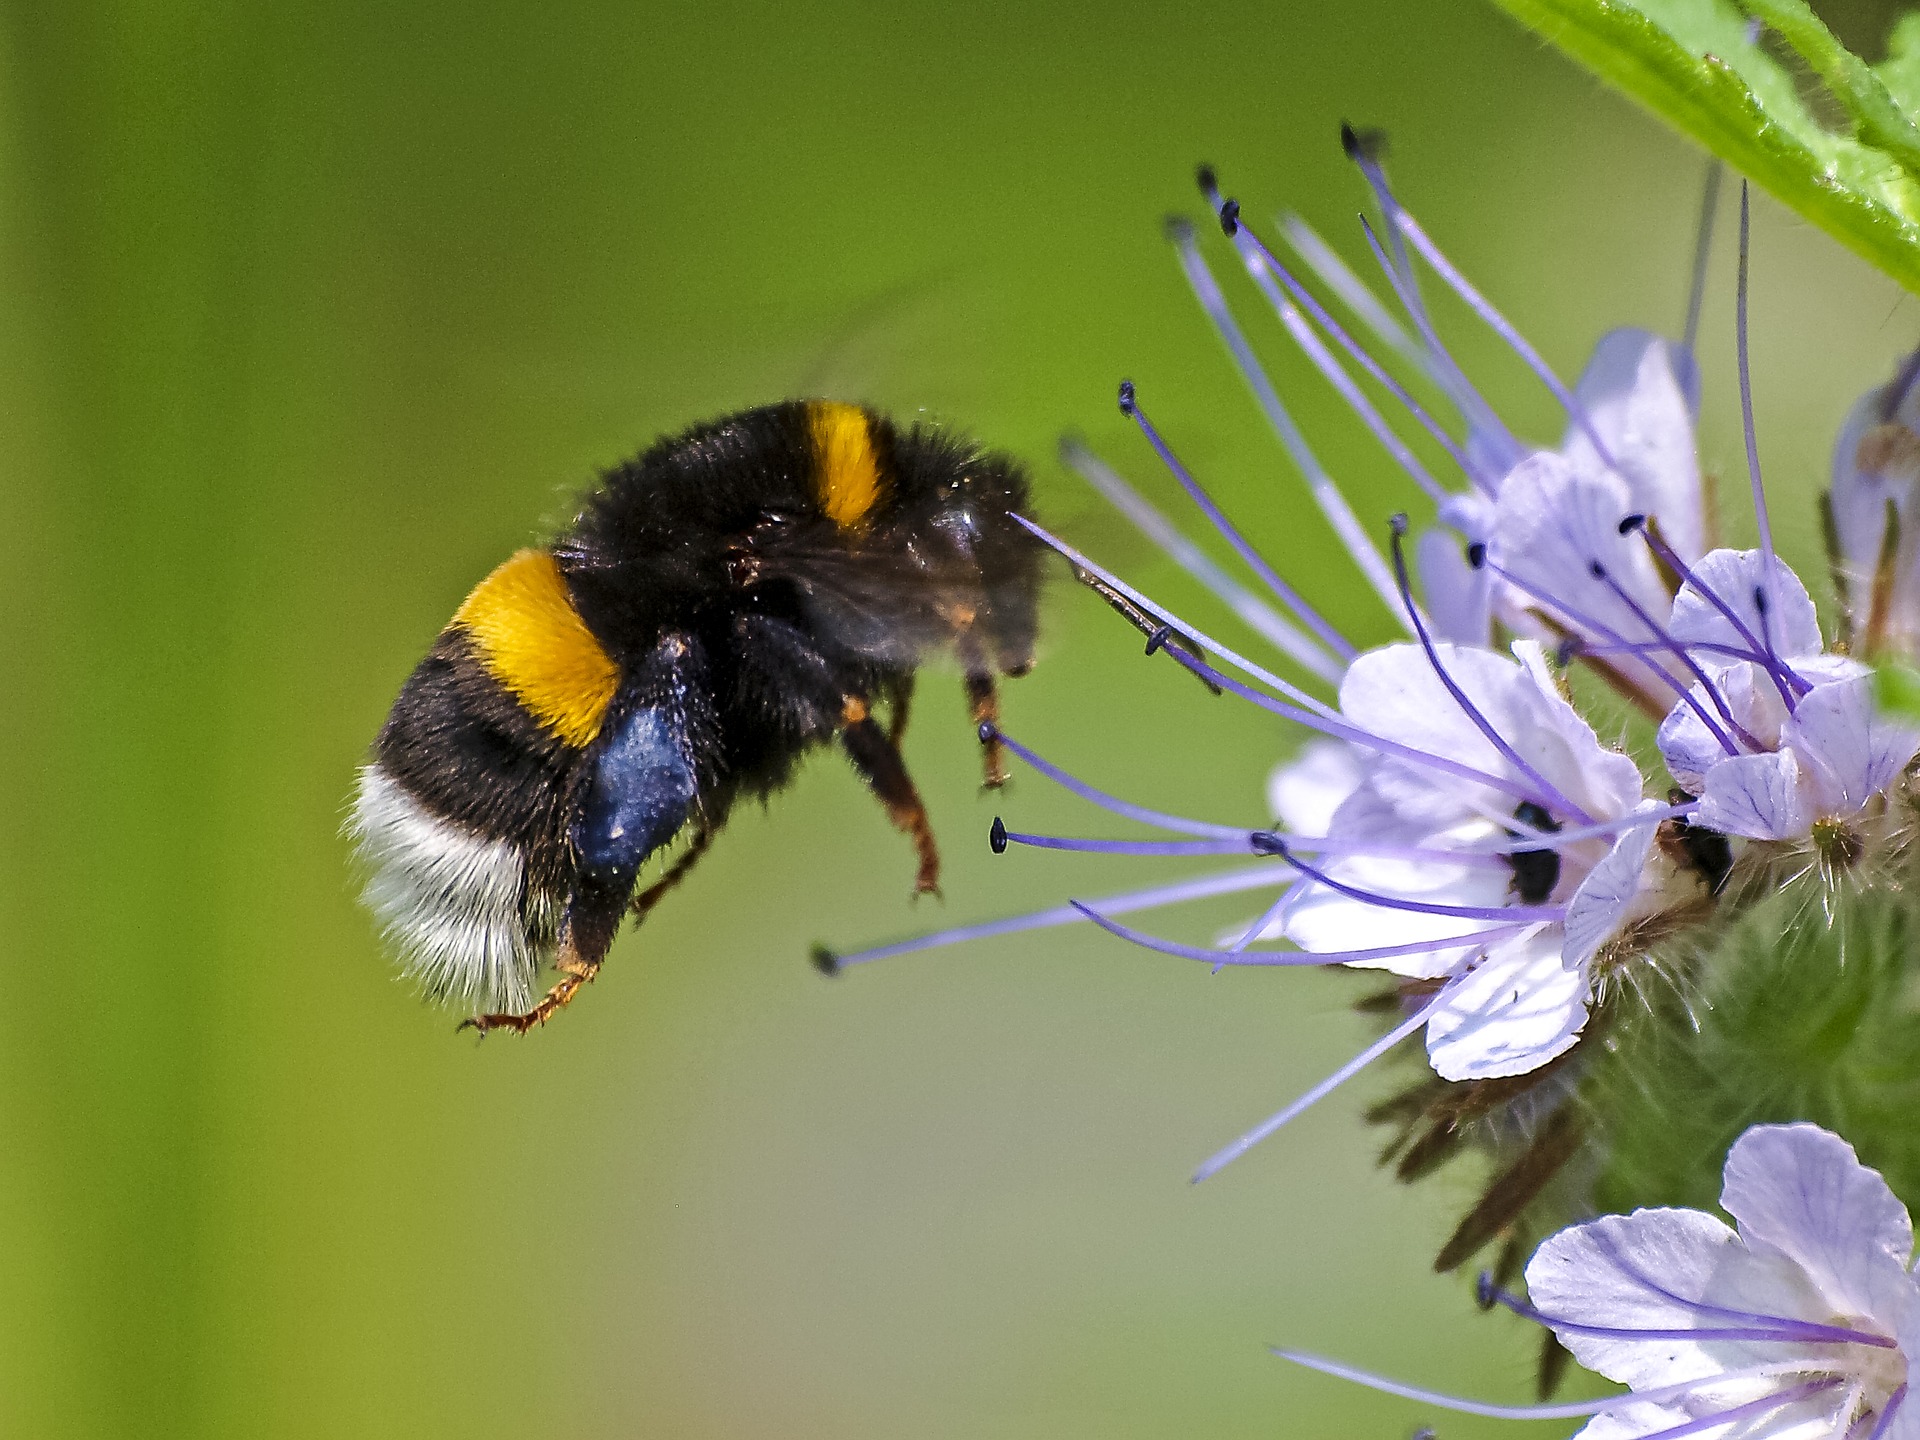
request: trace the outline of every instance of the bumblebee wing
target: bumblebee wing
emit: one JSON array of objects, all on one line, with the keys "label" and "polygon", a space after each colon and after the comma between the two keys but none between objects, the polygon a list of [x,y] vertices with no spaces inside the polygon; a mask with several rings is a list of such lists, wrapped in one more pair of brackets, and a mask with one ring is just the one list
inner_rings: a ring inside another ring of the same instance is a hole
[{"label": "bumblebee wing", "polygon": [[862,656],[884,663],[912,667],[974,629],[993,637],[1020,631],[1030,647],[1038,578],[1035,564],[988,568],[966,550],[874,542],[851,545],[833,536],[802,536],[756,553],[758,577],[787,582],[798,594],[813,631]]}]

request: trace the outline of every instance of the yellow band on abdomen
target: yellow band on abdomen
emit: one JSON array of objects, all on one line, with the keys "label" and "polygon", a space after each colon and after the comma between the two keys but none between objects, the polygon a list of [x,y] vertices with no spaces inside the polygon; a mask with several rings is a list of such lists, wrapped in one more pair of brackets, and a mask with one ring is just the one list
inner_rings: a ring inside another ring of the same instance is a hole
[{"label": "yellow band on abdomen", "polygon": [[505,561],[470,593],[450,623],[467,632],[484,667],[540,722],[571,746],[584,747],[593,741],[618,687],[619,669],[575,610],[555,557],[545,550],[525,549]]}]

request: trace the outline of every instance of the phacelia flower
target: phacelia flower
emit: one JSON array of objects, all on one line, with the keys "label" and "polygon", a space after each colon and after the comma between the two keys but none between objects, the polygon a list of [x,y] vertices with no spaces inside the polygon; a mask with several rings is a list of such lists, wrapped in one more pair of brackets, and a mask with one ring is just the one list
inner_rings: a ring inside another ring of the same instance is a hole
[{"label": "phacelia flower", "polygon": [[1836,442],[1827,505],[1831,557],[1846,637],[1857,654],[1889,653],[1920,660],[1920,392],[1920,352],[1914,353],[1889,383],[1868,391],[1849,413]]},{"label": "phacelia flower", "polygon": [[1594,1402],[1512,1407],[1485,1405],[1397,1384],[1298,1351],[1276,1351],[1285,1359],[1444,1408],[1530,1419],[1591,1415],[1581,1440],[1651,1440],[1692,1435],[1739,1436],[1744,1440],[1918,1440],[1920,1404],[1908,1406],[1910,1365],[1920,1353],[1920,1286],[1913,1269],[1914,1238],[1908,1212],[1878,1172],[1863,1165],[1845,1140],[1814,1124],[1751,1126],[1726,1155],[1721,1207],[1736,1224],[1692,1208],[1641,1209],[1569,1227],[1545,1240],[1526,1267],[1527,1298],[1511,1295],[1483,1276],[1482,1297],[1546,1326],[1581,1365],[1631,1388],[1628,1394]]},{"label": "phacelia flower", "polygon": [[[1600,1172],[1593,1107],[1641,1082],[1616,1079],[1643,1031],[1684,1050],[1714,945],[1786,872],[1771,861],[1812,839],[1834,869],[1851,862],[1875,818],[1893,813],[1920,738],[1877,715],[1861,662],[1826,644],[1810,597],[1772,547],[1745,364],[1747,209],[1742,193],[1738,352],[1757,549],[1716,549],[1702,496],[1693,342],[1622,329],[1605,335],[1571,388],[1446,257],[1388,187],[1376,138],[1346,132],[1346,147],[1372,189],[1382,224],[1362,229],[1398,316],[1297,217],[1280,225],[1300,263],[1366,332],[1355,334],[1201,172],[1201,187],[1246,273],[1302,354],[1358,416],[1402,478],[1425,497],[1433,524],[1365,524],[1319,458],[1255,353],[1188,223],[1169,227],[1181,269],[1303,485],[1402,636],[1368,648],[1316,609],[1220,508],[1126,381],[1120,407],[1181,491],[1238,557],[1251,582],[1229,573],[1082,441],[1066,442],[1062,458],[1277,653],[1263,663],[1199,628],[1036,525],[1077,577],[1204,685],[1288,723],[1307,742],[1271,778],[1267,823],[1235,824],[1148,809],[1099,788],[998,730],[1008,753],[1102,811],[1158,833],[1140,837],[1039,835],[994,822],[992,845],[1152,857],[1240,856],[1237,867],[840,956],[816,955],[828,971],[957,941],[1087,920],[1138,946],[1212,966],[1346,966],[1392,977],[1370,1003],[1385,1032],[1347,1063],[1205,1161],[1194,1178],[1210,1176],[1381,1057],[1423,1033],[1429,1073],[1373,1114],[1402,1128],[1387,1153],[1404,1179],[1422,1175],[1470,1142],[1492,1152],[1495,1176],[1439,1257],[1448,1269],[1497,1238],[1517,1257],[1538,1207],[1579,1203],[1569,1166],[1590,1185]],[[1435,276],[1528,365],[1567,414],[1557,445],[1528,445],[1514,435],[1447,348],[1421,294],[1419,275]],[[1209,946],[1138,930],[1122,917],[1189,901],[1264,890],[1266,906]],[[1672,786],[1652,782],[1629,752],[1601,740],[1572,676],[1578,668],[1624,699],[1639,718],[1640,755],[1664,761]],[[1689,310],[1698,316],[1708,205]],[[1445,397],[1445,413],[1431,411],[1414,390]]]}]

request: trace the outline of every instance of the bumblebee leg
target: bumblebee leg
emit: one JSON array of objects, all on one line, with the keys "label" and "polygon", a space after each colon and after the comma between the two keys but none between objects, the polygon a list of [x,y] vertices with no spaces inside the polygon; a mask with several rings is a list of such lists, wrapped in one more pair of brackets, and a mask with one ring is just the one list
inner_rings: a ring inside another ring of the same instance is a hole
[{"label": "bumblebee leg", "polygon": [[890,706],[887,735],[890,742],[896,750],[900,747],[907,729],[915,687],[915,677],[911,672],[892,684],[889,697]]},{"label": "bumblebee leg", "polygon": [[983,788],[994,789],[1003,786],[1009,778],[1004,764],[1003,751],[998,735],[999,706],[996,680],[975,632],[968,630],[957,641],[957,655],[963,669],[964,681],[971,717],[977,732],[986,727],[982,735]]},{"label": "bumblebee leg", "polygon": [[663,897],[680,883],[709,848],[713,838],[713,831],[701,825],[693,835],[688,848],[668,869],[661,877],[632,899],[630,906],[635,922],[640,922]]},{"label": "bumblebee leg", "polygon": [[919,859],[914,893],[938,893],[939,859],[935,840],[924,805],[896,747],[872,717],[866,700],[849,696],[843,701],[841,742],[848,755],[886,809],[892,822],[912,839]]},{"label": "bumblebee leg", "polygon": [[471,1028],[483,1036],[495,1029],[506,1028],[520,1034],[545,1023],[555,1013],[566,1006],[580,989],[595,978],[602,962],[598,959],[588,960],[579,956],[570,939],[563,942],[554,965],[562,977],[539,1002],[524,1013],[496,1013],[477,1015],[462,1021],[456,1031]]},{"label": "bumblebee leg", "polygon": [[998,735],[999,705],[996,682],[991,672],[969,670],[964,678],[971,716],[976,728],[990,727],[983,742],[983,787],[995,790],[1004,785],[1009,777],[1004,764],[1003,751]]}]

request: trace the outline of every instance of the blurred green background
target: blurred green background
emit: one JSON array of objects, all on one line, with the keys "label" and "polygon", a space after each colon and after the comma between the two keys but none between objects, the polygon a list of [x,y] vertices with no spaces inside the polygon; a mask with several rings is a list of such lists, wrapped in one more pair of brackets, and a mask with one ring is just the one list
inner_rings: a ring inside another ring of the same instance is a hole
[{"label": "blurred green background", "polygon": [[[1282,1367],[1262,1347],[1284,1341],[1489,1398],[1525,1399],[1535,1336],[1427,1265],[1476,1181],[1469,1167],[1411,1193],[1376,1171],[1358,1112],[1388,1077],[1361,1081],[1205,1187],[1184,1183],[1192,1164],[1366,1041],[1350,977],[1208,971],[1075,930],[905,959],[823,982],[804,962],[814,939],[850,945],[1176,874],[1160,863],[986,851],[989,818],[1083,833],[1099,824],[1030,776],[986,799],[953,676],[928,682],[908,751],[947,847],[946,903],[909,906],[910,855],[840,760],[825,753],[769,812],[742,811],[698,874],[548,1031],[477,1044],[395,982],[355,894],[339,824],[351,777],[402,679],[475,579],[563,515],[578,485],[661,430],[787,393],[826,393],[950,418],[1034,461],[1043,512],[1209,623],[1218,612],[1091,505],[1051,454],[1071,426],[1171,502],[1111,397],[1129,373],[1179,447],[1295,579],[1366,640],[1389,634],[1300,493],[1173,268],[1159,228],[1207,157],[1256,219],[1298,206],[1356,258],[1360,188],[1334,143],[1342,117],[1391,128],[1398,181],[1431,230],[1568,374],[1605,327],[1680,324],[1701,160],[1498,16],[1471,4],[1145,6],[381,5],[8,4],[0,34],[0,648],[0,918],[11,987],[0,1021],[0,1430],[11,1435],[962,1437],[1404,1435],[1426,1412]],[[1040,669],[1006,698],[1013,733],[1129,796],[1223,819],[1263,822],[1262,779],[1295,738],[1140,656],[1137,637],[1059,585]],[[1812,558],[1812,497],[1839,414],[1920,331],[1913,301],[1765,202],[1756,223],[1754,354],[1764,456],[1790,554]],[[1250,303],[1244,316],[1370,521],[1410,497]],[[1726,247],[1708,312],[1706,454],[1738,479]],[[1455,323],[1465,357],[1531,434],[1557,428],[1547,399],[1477,331]],[[1201,938],[1246,909],[1226,902],[1158,926]],[[1448,1417],[1445,1437],[1566,1433]]]}]

